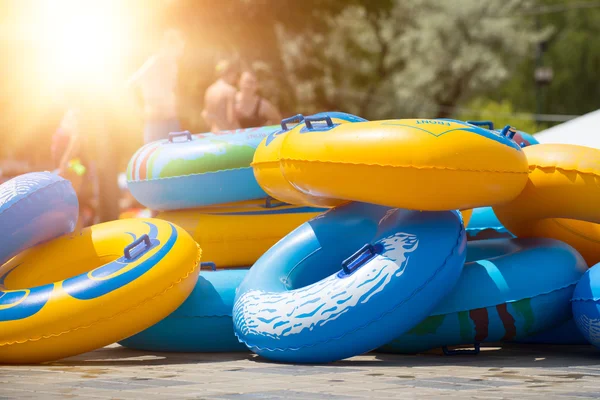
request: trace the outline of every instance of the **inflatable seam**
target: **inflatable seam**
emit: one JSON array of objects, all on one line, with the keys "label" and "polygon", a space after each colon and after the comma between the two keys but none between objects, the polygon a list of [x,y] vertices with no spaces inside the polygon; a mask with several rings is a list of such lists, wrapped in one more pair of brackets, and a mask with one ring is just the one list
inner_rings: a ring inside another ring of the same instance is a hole
[{"label": "inflatable seam", "polygon": [[201,250],[197,244],[198,253],[192,269],[188,271],[185,275],[173,282],[162,291],[128,308],[109,317],[100,319],[83,326],[72,328],[68,330],[57,333],[53,333],[39,337],[17,340],[8,342],[0,343],[0,347],[22,344],[29,342],[34,342],[61,336],[78,330],[90,328],[99,323],[112,320],[113,319],[128,313],[162,296],[174,288],[180,283],[194,273],[200,264]]},{"label": "inflatable seam", "polygon": [[456,168],[441,166],[428,166],[406,165],[397,165],[373,163],[347,162],[319,160],[311,160],[293,159],[287,158],[289,159],[282,159],[283,162],[319,163],[326,164],[338,164],[342,165],[365,166],[383,167],[398,168],[422,170],[426,169],[454,171],[461,172],[494,173],[523,174],[527,174],[530,172],[524,171],[494,170],[462,168]]},{"label": "inflatable seam", "polygon": [[489,227],[477,228],[467,228],[465,232],[470,233],[474,232],[478,233],[485,230],[491,229],[495,231],[500,233],[504,233],[508,232],[504,226],[487,226]]},{"label": "inflatable seam", "polygon": [[49,184],[33,192],[32,192],[16,201],[6,208],[4,210],[0,211],[0,216],[23,201],[29,199],[31,196],[39,194],[44,194],[41,192],[44,192],[53,188],[59,185],[63,185],[67,183],[71,183],[67,180],[59,180],[61,181],[56,181]]},{"label": "inflatable seam", "polygon": [[600,243],[600,240],[597,239],[591,236],[586,235],[583,233],[578,231],[574,228],[568,226],[563,223],[562,223],[556,218],[552,218],[552,222],[553,222],[561,228],[580,238],[596,243]]},{"label": "inflatable seam", "polygon": [[240,338],[236,330],[234,329],[235,336],[238,338],[238,341],[246,345],[251,350],[256,349],[260,351],[286,351],[290,350],[294,351],[302,349],[326,344],[343,338],[344,337],[359,331],[379,321],[402,306],[425,287],[446,267],[450,258],[454,255],[461,244],[463,238],[464,224],[459,213],[459,218],[461,223],[456,243],[443,262],[423,284],[414,290],[410,295],[406,297],[392,309],[385,312],[375,319],[342,335],[324,340],[315,343],[303,345],[298,347],[278,348],[277,347],[273,348],[257,346],[249,344],[248,342]]},{"label": "inflatable seam", "polygon": [[200,173],[195,173],[184,175],[165,177],[152,178],[143,180],[128,180],[128,184],[131,183],[149,182],[156,181],[168,180],[200,176],[211,174],[216,174],[231,171],[243,170],[251,167],[240,167],[238,168],[233,168],[214,171],[208,171]]},{"label": "inflatable seam", "polygon": [[554,170],[560,173],[572,173],[574,172],[581,175],[590,175],[600,179],[600,171],[593,171],[595,172],[588,171],[584,171],[574,168],[566,168],[560,167],[553,165],[544,166],[535,164],[529,165],[530,172],[534,171],[534,170],[538,169],[542,171],[547,172],[546,170]]},{"label": "inflatable seam", "polygon": [[556,292],[564,290],[577,285],[578,281],[573,282],[565,285],[558,288],[539,293],[533,296],[525,297],[521,299],[513,299],[493,304],[474,307],[457,309],[449,312],[430,314],[430,316],[435,316],[446,315],[478,309],[485,308],[495,307],[502,304],[512,303],[528,299],[532,299],[536,297],[541,296],[549,295]]},{"label": "inflatable seam", "polygon": [[569,301],[572,302],[597,302],[600,298],[596,297],[591,298],[587,298],[577,297],[578,298],[573,298]]}]

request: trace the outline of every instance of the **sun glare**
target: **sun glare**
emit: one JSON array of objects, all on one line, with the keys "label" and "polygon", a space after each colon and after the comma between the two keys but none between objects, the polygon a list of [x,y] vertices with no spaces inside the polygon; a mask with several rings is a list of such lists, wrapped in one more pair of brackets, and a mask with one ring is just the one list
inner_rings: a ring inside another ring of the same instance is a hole
[{"label": "sun glare", "polygon": [[38,43],[45,64],[46,76],[56,83],[85,83],[85,85],[104,84],[113,79],[122,66],[121,61],[127,49],[128,40],[123,6],[128,2],[102,1],[47,0],[38,2],[39,6],[35,12],[35,26],[39,30]]}]

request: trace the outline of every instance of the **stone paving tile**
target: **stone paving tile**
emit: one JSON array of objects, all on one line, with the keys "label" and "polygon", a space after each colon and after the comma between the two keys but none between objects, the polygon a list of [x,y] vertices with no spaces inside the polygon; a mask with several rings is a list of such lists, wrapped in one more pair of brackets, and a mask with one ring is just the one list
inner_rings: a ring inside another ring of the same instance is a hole
[{"label": "stone paving tile", "polygon": [[322,394],[317,394],[309,392],[305,392],[285,390],[279,390],[277,391],[271,391],[235,394],[230,394],[218,396],[211,396],[206,398],[211,399],[234,399],[238,400],[271,399],[307,400],[312,400],[316,398],[320,399],[341,400],[347,400],[356,399],[358,398],[350,395]]},{"label": "stone paving tile", "polygon": [[559,393],[556,395],[560,396],[569,397],[574,398],[572,397],[579,398],[600,398],[600,393],[593,393],[573,392],[570,392],[566,393]]},{"label": "stone paving tile", "polygon": [[94,391],[90,392],[86,392],[74,391],[75,390],[61,392],[57,391],[43,389],[35,390],[14,390],[11,388],[2,387],[3,395],[8,395],[10,399],[62,399],[74,397],[81,397],[101,399],[107,399],[104,395]]},{"label": "stone paving tile", "polygon": [[278,366],[246,369],[244,372],[263,374],[292,375],[311,375],[334,374],[338,374],[354,372],[361,372],[361,370],[356,368],[343,368],[324,366],[304,366],[282,365]]},{"label": "stone paving tile", "polygon": [[192,382],[171,380],[149,379],[142,378],[136,379],[127,378],[123,379],[101,379],[85,380],[73,382],[68,382],[60,383],[60,385],[77,388],[88,388],[112,390],[135,390],[144,389],[152,387],[162,387],[186,385],[193,385],[196,383]]},{"label": "stone paving tile", "polygon": [[600,398],[600,352],[588,346],[537,346],[509,345],[487,347],[479,355],[450,357],[434,352],[417,356],[392,355],[372,353],[326,365],[289,365],[270,362],[250,353],[206,354],[149,353],[126,349],[116,345],[58,362],[35,366],[0,366],[0,395],[11,399],[60,398],[72,396],[106,399],[110,398],[151,400],[168,398],[211,399],[315,398],[405,399],[438,398],[516,398],[520,399],[583,398]]}]

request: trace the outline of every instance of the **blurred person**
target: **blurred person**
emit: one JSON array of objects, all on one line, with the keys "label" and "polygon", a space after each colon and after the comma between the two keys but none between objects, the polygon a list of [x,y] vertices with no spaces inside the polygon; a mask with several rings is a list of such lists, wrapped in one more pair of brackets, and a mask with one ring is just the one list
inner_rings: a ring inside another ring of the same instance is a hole
[{"label": "blurred person", "polygon": [[236,125],[242,128],[247,128],[278,124],[282,118],[280,113],[276,107],[270,102],[262,97],[258,94],[259,86],[257,78],[253,71],[247,70],[241,74],[239,82],[239,91],[236,93],[233,104],[230,104],[229,114],[232,115]]},{"label": "blurred person", "polygon": [[169,133],[182,131],[177,113],[177,98],[176,94],[178,74],[178,61],[183,54],[185,43],[180,33],[175,30],[167,30],[164,35],[161,48],[158,53],[150,57],[134,75],[128,80],[128,87],[140,87],[144,104],[144,117],[145,121],[144,132],[144,144],[154,141],[167,138]]},{"label": "blurred person", "polygon": [[235,96],[237,90],[235,84],[239,75],[239,68],[237,63],[224,60],[218,63],[216,68],[219,75],[218,80],[206,89],[204,100],[204,109],[202,112],[202,116],[209,126],[211,132],[215,132],[225,130],[230,130],[239,128],[233,116],[228,112],[229,108],[233,105]]},{"label": "blurred person", "polygon": [[70,108],[65,113],[58,127],[52,136],[51,153],[55,169],[54,172],[64,178],[70,181],[77,195],[79,202],[79,215],[76,230],[93,224],[94,216],[93,193],[92,180],[89,171],[89,159],[86,154],[86,144],[80,132],[80,112],[76,109]]}]

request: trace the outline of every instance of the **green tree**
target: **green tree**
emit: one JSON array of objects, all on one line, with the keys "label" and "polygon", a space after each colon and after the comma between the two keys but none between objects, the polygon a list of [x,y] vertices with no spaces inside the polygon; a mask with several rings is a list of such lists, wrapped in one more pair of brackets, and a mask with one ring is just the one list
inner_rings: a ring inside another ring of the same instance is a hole
[{"label": "green tree", "polygon": [[540,125],[536,123],[534,114],[521,113],[517,113],[510,102],[506,100],[499,102],[482,98],[478,98],[468,103],[464,108],[457,109],[456,118],[460,120],[483,120],[492,121],[496,129],[509,125],[515,127],[516,129],[527,133],[534,134],[546,128],[546,125]]},{"label": "green tree", "polygon": [[284,58],[301,107],[319,111],[334,108],[356,113],[369,119],[416,116],[449,117],[457,104],[499,87],[509,76],[517,61],[526,56],[537,36],[532,26],[517,18],[497,18],[510,15],[523,7],[524,1],[493,0],[484,2],[476,0],[463,0],[459,4],[434,0],[417,0],[409,2],[398,1],[386,2],[383,7],[370,7],[367,2],[355,3],[330,20],[326,31],[317,35],[287,34],[285,30],[280,33]]},{"label": "green tree", "polygon": [[[543,64],[552,68],[554,76],[549,85],[542,88],[540,95],[541,113],[579,115],[598,109],[600,105],[600,80],[597,75],[600,69],[600,7],[596,3],[595,8],[582,7],[582,2],[575,0],[539,0],[537,7],[537,14],[521,17],[532,21],[539,19],[540,29],[551,28],[553,33],[544,43]],[[532,112],[536,110],[536,92],[534,72],[536,66],[535,53],[533,52],[520,63],[516,72],[500,91],[490,94],[497,99],[507,98],[517,109]]]}]

